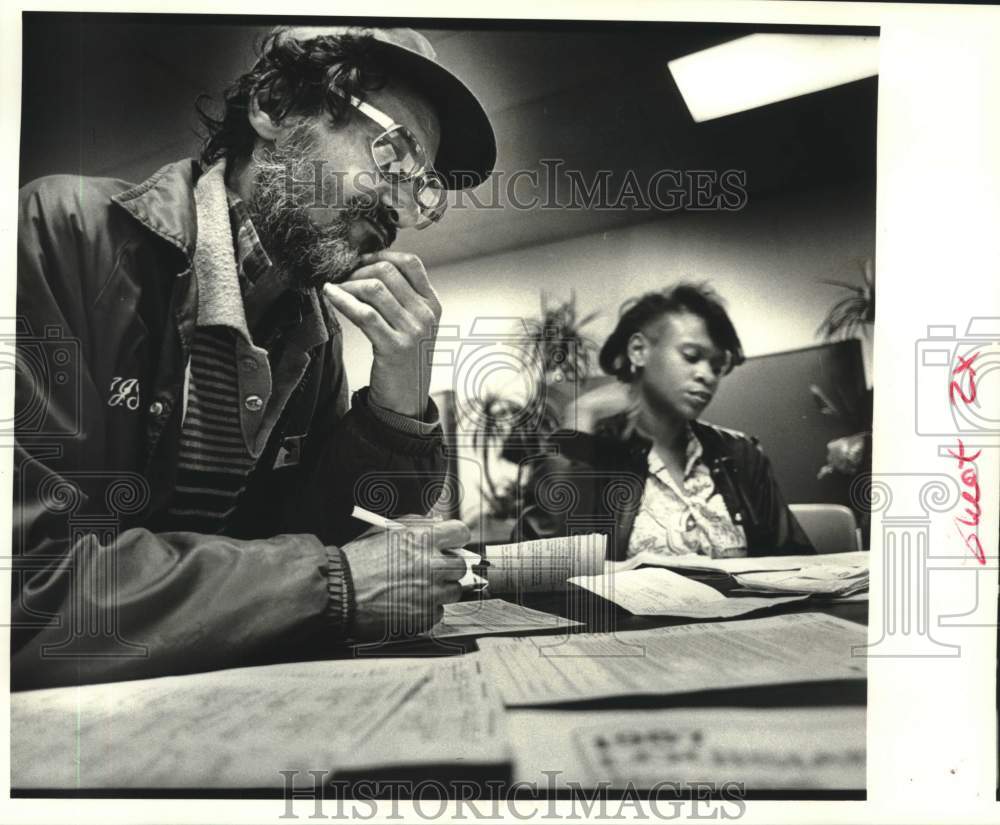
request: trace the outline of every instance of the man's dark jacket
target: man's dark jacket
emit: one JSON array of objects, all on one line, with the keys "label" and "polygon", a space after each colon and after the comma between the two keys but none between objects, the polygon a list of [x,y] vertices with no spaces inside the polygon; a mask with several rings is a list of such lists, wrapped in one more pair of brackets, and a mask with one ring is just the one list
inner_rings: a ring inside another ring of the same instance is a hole
[{"label": "man's dark jacket", "polygon": [[[334,636],[328,615],[328,548],[354,538],[363,528],[348,517],[352,501],[391,515],[429,510],[442,478],[443,458],[440,428],[431,436],[411,435],[386,425],[372,414],[363,389],[349,402],[339,324],[324,304],[329,342],[304,355],[310,366],[270,437],[224,536],[173,532],[167,517],[178,458],[184,375],[196,322],[197,284],[192,269],[197,230],[193,188],[201,172],[194,161],[166,165],[142,184],[69,176],[45,177],[22,188],[19,202],[17,411],[13,532],[14,553],[12,681],[15,688],[128,678],[217,668],[240,663],[266,650],[314,639],[320,645]],[[290,444],[301,454],[297,465],[278,453]],[[114,390],[125,379],[138,379],[126,396]]]},{"label": "man's dark jacket", "polygon": [[[617,560],[625,559],[634,522],[643,497],[648,470],[648,455],[653,443],[630,428],[627,415],[623,413],[600,422],[593,434],[561,430],[548,439],[553,454],[535,464],[529,478],[525,505],[517,521],[514,539],[523,540],[589,532],[608,534],[608,557]],[[769,461],[755,440],[741,433],[696,421],[690,425],[703,450],[702,460],[710,468],[716,491],[721,494],[735,523],[742,525],[747,535],[749,555],[786,555],[816,552],[789,509],[774,478]]]}]

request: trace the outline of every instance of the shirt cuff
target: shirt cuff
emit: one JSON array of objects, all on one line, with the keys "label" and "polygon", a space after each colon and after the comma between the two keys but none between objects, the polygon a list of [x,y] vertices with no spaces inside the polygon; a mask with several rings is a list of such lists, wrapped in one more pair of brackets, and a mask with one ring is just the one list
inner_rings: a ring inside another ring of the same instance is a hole
[{"label": "shirt cuff", "polygon": [[432,399],[428,398],[428,405],[422,420],[410,417],[383,407],[371,401],[370,396],[366,392],[365,396],[366,402],[374,417],[382,423],[404,433],[411,435],[431,435],[440,425],[439,414],[436,405]]},{"label": "shirt cuff", "polygon": [[343,640],[349,637],[354,617],[355,608],[353,583],[349,567],[341,550],[333,545],[326,548],[327,560],[327,587],[328,597],[325,615],[331,625],[336,631],[338,639]]}]

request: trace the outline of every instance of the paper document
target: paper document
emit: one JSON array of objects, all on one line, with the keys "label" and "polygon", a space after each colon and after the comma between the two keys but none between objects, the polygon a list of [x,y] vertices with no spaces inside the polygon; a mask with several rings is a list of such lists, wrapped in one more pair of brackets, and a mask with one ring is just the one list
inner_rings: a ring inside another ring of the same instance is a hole
[{"label": "paper document", "polygon": [[[516,710],[508,712],[508,725],[515,750],[515,782],[536,783],[540,788],[562,789],[572,782],[584,788],[610,787],[649,790],[665,780],[683,784],[696,782],[741,783],[749,790],[814,789],[864,789],[866,776],[866,708],[842,706],[815,708],[745,709],[728,708],[696,709],[571,711]],[[552,765],[559,765],[558,776],[553,776]]]},{"label": "paper document", "polygon": [[487,546],[486,557],[489,564],[486,575],[491,593],[546,592],[565,590],[569,577],[602,573],[606,550],[607,537],[602,534],[589,534],[543,539],[519,543]]},{"label": "paper document", "polygon": [[730,576],[745,594],[763,596],[774,594],[810,594],[836,596],[848,596],[868,590],[870,553],[863,551],[845,553],[715,559],[695,554],[674,556],[646,551],[622,562],[609,562],[605,570],[618,573],[648,566],[681,570],[708,571]]},{"label": "paper document", "polygon": [[799,570],[804,567],[843,570],[855,570],[861,567],[868,568],[870,555],[867,551],[789,556],[767,556],[715,559],[697,554],[670,555],[645,551],[623,563],[623,569],[629,569],[643,565],[653,565],[677,569],[694,569],[736,574],[765,571],[786,571]]},{"label": "paper document", "polygon": [[436,659],[429,671],[430,678],[411,694],[395,713],[384,720],[350,758],[340,762],[341,771],[400,765],[503,764],[510,762],[511,754],[502,701],[484,671],[478,652],[473,654]]},{"label": "paper document", "polygon": [[848,595],[867,590],[869,585],[869,573],[867,565],[836,567],[825,565],[802,566],[799,570],[750,572],[734,574],[733,578],[745,589],[758,593],[799,593],[829,595]]},{"label": "paper document", "polygon": [[11,698],[12,784],[20,788],[183,787],[281,787],[280,769],[331,770],[346,759],[431,676],[427,659],[313,662],[225,670],[198,674],[15,693]]},{"label": "paper document", "polygon": [[500,599],[494,598],[454,603],[444,605],[444,618],[426,634],[434,638],[442,638],[515,632],[531,632],[578,626],[583,623],[519,605]]},{"label": "paper document", "polygon": [[714,588],[663,568],[645,567],[638,569],[607,573],[599,576],[585,576],[570,578],[570,582],[586,589],[624,608],[635,615],[661,615],[694,618],[729,618],[792,601],[804,600],[806,596],[798,595],[771,597],[748,596],[728,598]]},{"label": "paper document", "polygon": [[486,663],[507,705],[545,704],[632,695],[663,694],[820,680],[865,678],[865,657],[852,655],[852,648],[867,643],[867,627],[819,613],[803,613],[724,623],[674,626],[638,631],[575,634],[556,641],[546,637],[484,638],[478,642]]}]

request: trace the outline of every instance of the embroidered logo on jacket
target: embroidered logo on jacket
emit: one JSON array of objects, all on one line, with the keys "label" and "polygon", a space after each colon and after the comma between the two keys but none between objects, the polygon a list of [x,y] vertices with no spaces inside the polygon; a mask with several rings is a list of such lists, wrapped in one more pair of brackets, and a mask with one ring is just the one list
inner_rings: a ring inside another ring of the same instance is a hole
[{"label": "embroidered logo on jacket", "polygon": [[110,387],[110,394],[107,402],[109,407],[123,406],[130,410],[138,409],[140,401],[139,394],[140,389],[138,378],[124,378],[117,376],[112,379]]}]

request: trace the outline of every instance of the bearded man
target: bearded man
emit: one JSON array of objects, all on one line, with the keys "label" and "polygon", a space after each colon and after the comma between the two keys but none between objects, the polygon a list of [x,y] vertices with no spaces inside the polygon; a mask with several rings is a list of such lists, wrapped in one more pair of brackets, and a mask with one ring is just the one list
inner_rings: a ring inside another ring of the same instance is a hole
[{"label": "bearded man", "polygon": [[[43,177],[20,191],[16,408],[25,414],[16,434],[12,667],[14,688],[136,678],[233,666],[277,655],[326,655],[338,645],[423,632],[441,616],[443,603],[458,600],[465,562],[445,552],[470,540],[467,528],[455,520],[368,533],[349,514],[363,491],[381,482],[391,486],[379,510],[387,518],[428,511],[443,478],[443,445],[437,412],[429,397],[429,355],[442,309],[419,258],[389,249],[401,229],[429,227],[444,213],[447,190],[476,185],[490,173],[496,144],[488,119],[473,94],[439,63],[427,39],[410,29],[276,29],[264,42],[256,65],[229,88],[219,117],[203,113],[208,133],[201,159],[167,165],[141,184],[70,176]],[[373,346],[370,385],[349,397],[337,312],[362,330]]]}]

